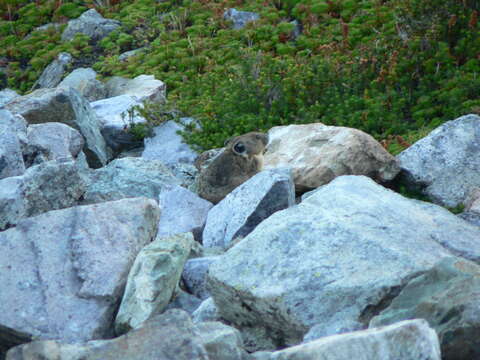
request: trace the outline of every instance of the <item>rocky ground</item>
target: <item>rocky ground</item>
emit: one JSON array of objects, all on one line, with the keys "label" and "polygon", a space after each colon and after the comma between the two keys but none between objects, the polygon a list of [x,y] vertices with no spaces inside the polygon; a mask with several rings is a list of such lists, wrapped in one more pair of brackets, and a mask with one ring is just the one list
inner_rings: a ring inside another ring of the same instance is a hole
[{"label": "rocky ground", "polygon": [[[480,358],[478,307],[480,300],[480,116],[469,115],[447,122],[394,158],[369,135],[355,129],[314,124],[275,127],[270,130],[264,170],[240,186],[215,206],[195,194],[195,154],[176,133],[183,126],[169,121],[154,129],[154,136],[140,143],[126,130],[134,124],[147,122],[142,116],[124,117],[132,107],[164,100],[166,90],[163,82],[145,74],[133,79],[114,78],[105,84],[95,79],[93,69],[77,69],[66,75],[62,71],[69,54],[63,54],[46,72],[36,91],[22,97],[9,90],[0,91],[0,356],[9,359],[185,359],[240,360],[307,359],[424,360]],[[408,187],[429,196],[432,203],[407,198],[387,188],[400,179]],[[457,216],[445,208],[464,206],[464,212]],[[66,34],[86,28],[75,24],[65,30]]]}]

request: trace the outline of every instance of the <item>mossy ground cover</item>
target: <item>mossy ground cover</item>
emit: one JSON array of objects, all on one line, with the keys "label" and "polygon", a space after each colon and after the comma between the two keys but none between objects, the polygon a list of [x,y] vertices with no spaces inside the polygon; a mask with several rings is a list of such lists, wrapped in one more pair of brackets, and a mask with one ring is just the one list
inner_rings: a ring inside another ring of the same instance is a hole
[{"label": "mossy ground cover", "polygon": [[[220,146],[227,137],[254,130],[265,130],[277,125],[314,122],[359,128],[384,141],[392,152],[397,152],[443,122],[467,113],[480,113],[480,39],[478,19],[480,2],[476,0],[270,0],[259,1],[223,0],[216,1],[196,0],[158,1],[154,0],[108,0],[76,1],[46,0],[42,1],[0,0],[0,61],[6,64],[7,86],[27,93],[46,65],[61,51],[71,52],[80,64],[91,65],[104,78],[116,75],[132,77],[142,74],[152,74],[166,83],[168,91],[168,107],[179,109],[184,115],[197,117],[202,129],[193,129],[185,134],[187,140],[202,149]],[[123,27],[94,46],[82,35],[67,44],[60,41],[62,27],[45,31],[33,31],[36,27],[52,21],[64,23],[92,6],[105,16],[122,21]],[[257,12],[261,19],[240,30],[233,30],[222,14],[230,6],[240,10]],[[124,62],[118,60],[119,53],[144,46],[144,51]],[[301,30],[300,36],[294,35],[297,25]]]}]

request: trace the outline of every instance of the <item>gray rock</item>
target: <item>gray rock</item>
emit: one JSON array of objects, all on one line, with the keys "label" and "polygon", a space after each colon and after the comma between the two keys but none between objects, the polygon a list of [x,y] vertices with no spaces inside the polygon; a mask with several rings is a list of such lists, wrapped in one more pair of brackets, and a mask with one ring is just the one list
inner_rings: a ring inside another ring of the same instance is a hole
[{"label": "gray rock", "polygon": [[21,115],[26,119],[29,124],[40,124],[50,122],[60,122],[79,130],[84,137],[87,145],[85,150],[90,166],[96,168],[105,165],[111,156],[110,152],[100,131],[101,123],[87,101],[74,88],[59,88],[51,89],[39,89],[29,94],[15,99],[6,105],[7,110]]},{"label": "gray rock", "polygon": [[433,131],[426,137],[420,140],[398,155],[397,158],[405,176],[407,184],[412,188],[419,188],[434,202],[444,206],[454,207],[463,202],[474,187],[480,187],[480,117],[476,115],[466,115],[452,121],[447,122]]},{"label": "gray rock", "polygon": [[91,203],[108,201],[131,197],[145,197],[157,200],[163,187],[167,185],[178,184],[178,181],[164,165],[158,161],[148,161],[141,158],[122,158],[113,161],[103,168],[95,170],[91,177],[91,181],[84,196],[85,203]]},{"label": "gray rock", "polygon": [[167,306],[165,310],[175,309],[179,309],[183,310],[192,315],[198,308],[202,302],[202,300],[178,288],[172,300]]},{"label": "gray rock", "polygon": [[25,171],[25,166],[22,151],[21,144],[16,132],[5,125],[0,124],[0,180],[9,177],[22,175]]},{"label": "gray rock", "polygon": [[321,359],[336,360],[354,359],[361,360],[441,360],[438,338],[434,330],[430,328],[425,320],[418,319],[398,323],[390,326],[323,338],[309,343],[285,349],[271,354],[270,360],[317,360]]},{"label": "gray rock", "polygon": [[179,310],[172,310],[164,314],[159,315],[147,321],[139,328],[134,330],[123,336],[110,340],[103,340],[91,341],[84,344],[65,344],[55,341],[37,341],[14,348],[8,352],[7,360],[30,360],[34,359],[53,360],[146,360],[208,360],[209,358],[198,332],[197,327],[193,325],[187,314]]},{"label": "gray rock", "polygon": [[6,88],[0,91],[0,108],[12,100],[18,97],[20,97],[20,95],[13,90],[11,89]]},{"label": "gray rock", "polygon": [[217,321],[221,320],[218,310],[212,298],[210,296],[208,299],[204,300],[198,308],[193,312],[192,317],[194,323],[198,323],[210,321]]},{"label": "gray rock", "polygon": [[70,87],[74,88],[83,96],[89,101],[91,102],[103,99],[106,97],[106,90],[104,84],[98,80],[96,80],[97,73],[93,69],[89,68],[77,68],[65,77],[58,85],[60,87]]},{"label": "gray rock", "polygon": [[324,337],[334,335],[356,331],[364,329],[366,325],[364,325],[358,321],[351,320],[343,323],[340,327],[326,328],[321,324],[313,326],[303,338],[303,343],[307,343],[314,340]]},{"label": "gray rock", "polygon": [[440,259],[455,254],[480,261],[480,229],[467,223],[439,206],[405,198],[376,184],[373,180],[362,176],[343,176],[336,179],[296,206],[273,214],[261,223],[242,241],[228,251],[209,268],[207,286],[223,318],[239,326],[254,324],[265,326],[277,343],[297,344],[312,326],[322,324],[325,330],[339,328],[354,321],[367,322],[379,306],[393,296],[412,278],[429,269]]},{"label": "gray rock", "polygon": [[166,97],[166,86],[162,81],[158,80],[152,75],[140,75],[132,79],[128,79],[116,76],[112,77],[106,84],[106,86],[108,97],[113,97],[123,95],[129,95],[142,102],[148,101],[156,103],[161,103],[165,101]]},{"label": "gray rock", "polygon": [[56,339],[69,342],[79,342],[111,336],[113,314],[117,307],[126,282],[128,272],[137,254],[155,235],[160,210],[154,201],[146,199],[127,199],[119,201],[89,206],[83,206],[53,211],[20,221],[15,228],[0,232],[0,262],[2,269],[0,276],[2,287],[0,294],[0,328],[2,333],[11,329],[31,335],[38,339]]},{"label": "gray rock", "polygon": [[145,48],[139,48],[137,49],[131,50],[123,53],[119,55],[118,60],[122,62],[126,62],[127,61],[132,57],[139,54],[141,52],[145,50]]},{"label": "gray rock", "polygon": [[62,41],[70,41],[79,33],[84,34],[90,37],[92,41],[96,42],[106,36],[111,32],[120,27],[121,23],[115,20],[103,18],[95,9],[90,9],[82,14],[79,18],[75,19],[69,21],[67,27],[62,34]]},{"label": "gray rock", "polygon": [[225,248],[227,248],[247,235],[261,222],[277,211],[287,208],[295,204],[295,193],[293,181],[291,173],[289,169],[273,169],[260,172],[228,194],[222,201],[212,208],[208,214],[207,220],[203,234],[203,243],[205,247],[219,246]]},{"label": "gray rock", "polygon": [[183,138],[176,132],[183,130],[184,127],[172,120],[170,120],[154,128],[154,137],[144,139],[145,149],[142,155],[143,158],[154,160],[160,160],[168,166],[178,163],[182,163],[193,164],[198,154],[190,148],[190,146],[183,142]]},{"label": "gray rock", "polygon": [[248,23],[253,22],[259,19],[260,17],[257,13],[251,12],[242,11],[238,11],[234,8],[229,8],[231,9],[226,10],[224,14],[224,19],[229,20],[233,22],[233,29],[237,30],[240,29],[244,28]]},{"label": "gray rock", "polygon": [[204,322],[196,325],[200,334],[201,340],[208,354],[210,360],[242,360],[247,353],[243,350],[243,344],[240,332],[234,328],[219,322]]},{"label": "gray rock", "polygon": [[194,258],[187,261],[183,270],[182,277],[186,287],[192,294],[203,300],[207,299],[210,295],[206,288],[206,276],[208,272],[210,265],[214,263],[220,257],[216,256],[209,256],[211,257]]},{"label": "gray rock", "polygon": [[478,344],[478,339],[480,335],[480,315],[478,311],[480,304],[480,266],[464,260],[453,258],[449,258],[442,261],[429,271],[409,282],[391,304],[370,322],[370,326],[378,326],[391,324],[405,319],[418,318],[425,319],[438,334],[442,352],[442,359],[450,360],[457,359],[476,359],[480,357],[480,348]]},{"label": "gray rock", "polygon": [[62,52],[58,55],[56,59],[51,62],[44,70],[39,78],[35,83],[32,89],[45,88],[54,88],[59,84],[68,68],[72,63],[73,59],[69,53]]},{"label": "gray rock", "polygon": [[115,329],[117,334],[125,333],[133,328],[137,328],[141,323],[156,314],[162,313],[170,301],[179,282],[185,262],[188,257],[193,241],[192,233],[184,233],[165,238],[156,238],[154,242],[144,247],[137,257],[129,274],[125,291],[115,322]]},{"label": "gray rock", "polygon": [[21,219],[43,213],[52,210],[60,209],[76,205],[78,200],[84,193],[86,189],[86,181],[82,173],[74,162],[58,163],[54,161],[49,161],[30,168],[21,176],[7,178],[0,180],[0,229],[17,224]]},{"label": "gray rock", "polygon": [[480,215],[478,212],[468,211],[466,212],[464,212],[458,215],[458,217],[466,221],[471,224],[476,226],[480,226]]},{"label": "gray rock", "polygon": [[195,193],[198,193],[195,189],[195,184],[196,178],[199,173],[195,166],[190,164],[184,163],[178,163],[170,166],[169,167],[176,178],[180,180],[181,186],[186,188]]},{"label": "gray rock", "polygon": [[118,95],[120,96],[111,97],[101,100],[93,102],[90,104],[95,112],[101,124],[101,131],[109,147],[118,152],[127,149],[135,148],[142,145],[142,141],[137,139],[128,131],[133,125],[140,124],[146,124],[147,120],[138,114],[134,107],[143,104],[134,97],[129,95]]},{"label": "gray rock", "polygon": [[201,234],[209,211],[213,205],[192,192],[178,185],[166,185],[160,190],[159,200],[159,204],[162,211],[162,216],[160,219],[158,234],[160,236],[166,236],[186,232],[192,232],[196,240],[201,242]]},{"label": "gray rock", "polygon": [[51,123],[38,124],[29,126],[27,132],[28,144],[26,157],[29,159],[29,164],[36,164],[45,161],[55,160],[61,162],[70,161],[74,161],[82,150],[85,142],[82,136],[78,131],[67,125],[61,123],[49,122]]}]

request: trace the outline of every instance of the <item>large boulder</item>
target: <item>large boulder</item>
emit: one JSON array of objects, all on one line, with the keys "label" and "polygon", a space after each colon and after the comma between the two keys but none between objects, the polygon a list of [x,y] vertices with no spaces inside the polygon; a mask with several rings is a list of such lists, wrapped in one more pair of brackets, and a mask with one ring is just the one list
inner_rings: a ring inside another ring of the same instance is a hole
[{"label": "large boulder", "polygon": [[454,207],[462,203],[474,188],[480,186],[480,117],[476,115],[466,115],[452,121],[447,122],[437,128],[424,138],[420,140],[399,154],[397,158],[406,182],[409,187],[422,190],[432,201],[444,206]]},{"label": "large boulder", "polygon": [[2,269],[0,276],[2,287],[0,294],[0,339],[12,331],[29,334],[37,339],[56,339],[69,342],[80,342],[112,336],[113,315],[124,289],[130,267],[141,248],[152,240],[155,235],[159,216],[159,208],[153,200],[138,198],[88,206],[82,206],[49,212],[20,221],[15,228],[0,232],[0,262]]},{"label": "large boulder", "polygon": [[378,185],[369,178],[361,176],[343,176],[322,187],[297,206],[275,213],[261,223],[245,239],[229,250],[209,268],[207,287],[213,297],[222,317],[240,327],[263,326],[277,344],[297,344],[312,326],[319,325],[326,329],[337,329],[356,321],[366,324],[373,314],[415,276],[430,269],[439,260],[456,254],[480,262],[480,229],[458,218],[445,209],[435,205],[405,198]]},{"label": "large boulder", "polygon": [[365,175],[382,182],[390,181],[397,175],[400,170],[394,157],[387,152],[373,137],[357,129],[324,125],[320,123],[303,125],[294,125],[274,127],[268,132],[269,140],[264,163],[265,168],[288,166],[292,168],[297,192],[304,192],[328,183],[335,178],[342,175]]},{"label": "large boulder", "polygon": [[101,124],[96,114],[92,109],[88,101],[81,96],[75,89],[69,87],[65,88],[60,87],[51,89],[39,89],[29,94],[15,99],[6,105],[7,110],[21,115],[26,119],[29,124],[40,124],[50,122],[60,122],[79,130],[81,134],[85,137],[86,143],[85,150],[90,166],[96,168],[105,165],[111,156],[110,152],[100,131]]},{"label": "large boulder", "polygon": [[108,97],[113,97],[123,95],[129,95],[142,102],[148,101],[156,103],[164,102],[166,98],[166,85],[162,81],[158,80],[152,75],[140,75],[132,79],[128,79],[116,76],[107,81],[106,86]]},{"label": "large boulder", "polygon": [[224,12],[224,19],[232,21],[233,25],[233,29],[237,30],[245,27],[248,23],[256,21],[261,17],[257,13],[244,11],[239,11],[234,8],[230,8]]},{"label": "large boulder", "polygon": [[72,64],[73,60],[72,56],[68,53],[63,52],[58,55],[56,59],[51,62],[45,69],[33,87],[34,89],[41,88],[53,88],[57,86],[70,65]]},{"label": "large boulder", "polygon": [[145,197],[153,199],[157,201],[162,188],[167,185],[178,184],[178,181],[164,165],[158,161],[150,161],[139,158],[128,157],[114,160],[104,167],[96,170],[92,173],[90,183],[84,196],[84,203],[91,203],[109,201],[132,197]]},{"label": "large boulder", "polygon": [[315,341],[272,353],[266,360],[317,360],[321,359],[338,360],[354,359],[359,360],[442,360],[437,336],[434,330],[429,327],[426,321],[418,319],[398,323],[390,326],[378,328],[341,335],[326,337]]},{"label": "large boulder", "polygon": [[25,171],[25,166],[23,158],[21,143],[15,131],[8,126],[0,124],[0,179],[2,179],[13,176],[21,176]]},{"label": "large boulder", "polygon": [[145,148],[142,154],[142,157],[153,160],[159,160],[163,162],[169,167],[178,163],[182,163],[193,164],[198,155],[197,153],[190,148],[190,146],[183,142],[183,138],[177,132],[184,130],[185,127],[172,120],[170,120],[154,128],[154,136],[149,138],[144,138]]},{"label": "large boulder", "polygon": [[153,359],[158,360],[200,360],[219,359],[210,357],[199,334],[199,330],[192,322],[186,313],[179,310],[172,310],[144,322],[141,327],[133,330],[126,335],[110,340],[99,340],[88,342],[84,344],[65,344],[58,341],[37,341],[13,348],[7,353],[7,360],[30,360],[34,359],[53,360],[147,360]]},{"label": "large boulder", "polygon": [[118,21],[111,19],[106,19],[94,9],[90,9],[82,14],[79,18],[70,20],[66,28],[62,34],[62,41],[71,41],[77,33],[84,34],[90,37],[91,41],[96,42],[107,36],[111,32],[120,27],[121,23]]},{"label": "large boulder", "polygon": [[0,230],[18,223],[21,219],[53,210],[60,209],[76,205],[78,201],[85,191],[87,186],[87,182],[81,170],[75,162],[58,163],[55,161],[49,161],[29,168],[22,176],[10,177],[0,180]]},{"label": "large boulder", "polygon": [[2,107],[9,102],[14,99],[21,96],[18,93],[11,89],[10,89],[7,88],[0,91],[0,107]]},{"label": "large boulder", "polygon": [[144,247],[137,257],[129,274],[125,291],[115,322],[116,333],[121,334],[125,333],[133,328],[137,328],[140,324],[152,316],[163,312],[170,301],[179,282],[183,268],[191,249],[194,240],[191,233],[186,233],[165,238],[157,237],[155,241]]},{"label": "large boulder", "polygon": [[62,123],[50,122],[49,123],[29,125],[27,132],[27,136],[28,142],[26,158],[30,164],[36,164],[44,161],[55,160],[60,162],[73,161],[78,157],[84,146],[85,141],[81,134],[75,129]]},{"label": "large boulder", "polygon": [[129,95],[120,95],[96,101],[90,104],[96,113],[101,124],[101,131],[109,147],[118,152],[138,147],[142,145],[142,141],[135,138],[133,134],[129,131],[132,126],[139,124],[146,124],[147,120],[139,114],[134,107],[143,105],[142,103],[134,97]]},{"label": "large boulder", "polygon": [[158,232],[158,236],[168,236],[185,232],[192,232],[196,240],[201,242],[203,228],[205,224],[209,210],[213,207],[213,204],[201,198],[196,194],[178,185],[166,185],[160,190],[159,200],[159,204],[162,210],[162,216],[160,220]]},{"label": "large boulder", "polygon": [[208,256],[204,257],[190,259],[186,262],[182,274],[182,278],[187,289],[194,295],[203,300],[211,297],[206,288],[206,279],[209,267],[218,259],[218,256]]},{"label": "large boulder", "polygon": [[83,96],[90,102],[95,101],[106,98],[106,90],[104,84],[98,80],[96,80],[97,73],[93,69],[89,68],[77,68],[65,77],[58,85],[60,87],[70,87],[74,88]]},{"label": "large boulder", "polygon": [[225,249],[249,234],[257,225],[274,213],[294,205],[296,200],[292,175],[289,169],[273,169],[260,172],[234,190],[209,211],[202,239],[204,247],[221,247]]},{"label": "large boulder", "polygon": [[480,348],[478,341],[480,334],[480,315],[478,311],[480,304],[480,266],[467,261],[453,258],[449,258],[444,260],[427,272],[409,282],[391,304],[370,322],[371,327],[391,324],[405,319],[418,318],[425,319],[438,334],[442,351],[442,358],[446,360],[467,359],[475,359],[480,358]]}]

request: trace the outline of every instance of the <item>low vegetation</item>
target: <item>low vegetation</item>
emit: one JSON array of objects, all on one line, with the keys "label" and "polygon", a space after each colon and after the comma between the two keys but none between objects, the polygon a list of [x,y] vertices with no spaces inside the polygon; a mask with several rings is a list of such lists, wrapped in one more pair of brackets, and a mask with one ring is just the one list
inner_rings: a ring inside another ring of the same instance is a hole
[{"label": "low vegetation", "polygon": [[[265,130],[278,125],[315,122],[359,128],[381,140],[393,152],[397,152],[443,122],[468,113],[480,113],[480,37],[478,19],[480,4],[477,0],[283,0],[246,1],[238,0],[179,0],[163,1],[149,0],[41,1],[1,0],[0,5],[0,69],[3,63],[5,85],[23,93],[28,92],[45,67],[62,51],[70,52],[81,66],[91,66],[104,78],[116,75],[132,77],[142,74],[152,74],[167,83],[169,107],[199,119],[200,128],[189,128],[184,135],[190,143],[204,149],[222,145],[225,138],[253,130]],[[106,17],[122,21],[122,28],[96,44],[91,44],[86,36],[78,36],[70,43],[61,43],[60,38],[66,22],[93,6]],[[234,31],[223,17],[224,10],[232,7],[241,10],[258,12],[260,20]],[[145,49],[124,63],[118,59],[120,53],[137,48]],[[54,21],[63,25],[45,30],[35,30],[38,26]]]}]

